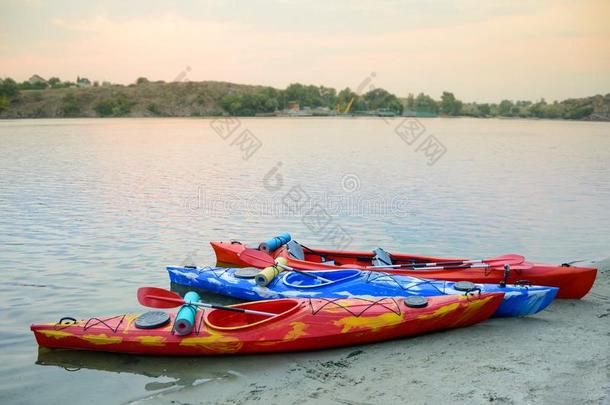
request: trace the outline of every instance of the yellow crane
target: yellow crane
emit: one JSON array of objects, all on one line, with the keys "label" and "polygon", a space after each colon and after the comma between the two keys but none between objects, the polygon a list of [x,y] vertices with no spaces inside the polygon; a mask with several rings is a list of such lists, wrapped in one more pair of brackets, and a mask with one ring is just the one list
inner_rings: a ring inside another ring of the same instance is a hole
[{"label": "yellow crane", "polygon": [[348,103],[346,107],[343,112],[344,113],[348,113],[351,108],[352,105],[355,98],[356,97],[352,97]]},{"label": "yellow crane", "polygon": [[350,100],[345,107],[342,112],[339,103],[336,104],[335,111],[338,113],[344,113],[344,114],[349,112],[353,103],[355,99],[355,96],[350,99]]}]

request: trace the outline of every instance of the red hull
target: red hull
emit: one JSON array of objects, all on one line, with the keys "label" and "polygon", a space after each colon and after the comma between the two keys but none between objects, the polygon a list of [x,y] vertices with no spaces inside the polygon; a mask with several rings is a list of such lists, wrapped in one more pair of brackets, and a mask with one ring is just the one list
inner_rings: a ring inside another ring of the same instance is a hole
[{"label": "red hull", "polygon": [[[597,269],[593,268],[530,263],[523,264],[533,266],[529,269],[511,271],[509,279],[510,284],[524,279],[535,285],[553,286],[560,288],[557,298],[581,299],[591,290],[596,277]],[[283,257],[287,258],[289,266],[302,270],[339,269],[364,269],[372,264],[373,254],[369,252],[360,252],[338,251],[318,249],[312,250],[305,249],[305,260],[297,260],[288,255],[286,247],[281,247],[274,252],[275,257]],[[477,283],[500,283],[504,277],[504,272],[502,268],[470,268],[447,270],[410,270],[378,267],[366,269],[425,278],[452,281],[471,281]],[[239,259],[239,253],[245,249],[244,245],[236,243],[211,242],[219,263],[245,267],[249,265]],[[393,264],[436,262],[467,260],[463,258],[447,258],[391,253]],[[335,264],[328,264],[324,262],[330,262]]]},{"label": "red hull", "polygon": [[[218,310],[199,311],[192,334],[182,337],[172,334],[172,323],[157,329],[138,329],[133,325],[136,315],[123,315],[111,318],[83,320],[71,325],[49,324],[31,325],[39,346],[54,348],[64,348],[152,355],[217,355],[310,350],[375,342],[451,328],[462,327],[483,321],[494,313],[502,301],[504,293],[468,296],[441,296],[428,298],[428,306],[424,308],[408,308],[402,298],[360,299],[289,299],[253,302],[235,306],[277,313],[278,315],[270,318]],[[171,314],[172,322],[175,314]]]},{"label": "red hull", "polygon": [[209,242],[215,253],[217,261],[217,265],[227,267],[250,267],[248,263],[245,262],[240,259],[239,254],[247,247],[239,242],[213,242]]}]

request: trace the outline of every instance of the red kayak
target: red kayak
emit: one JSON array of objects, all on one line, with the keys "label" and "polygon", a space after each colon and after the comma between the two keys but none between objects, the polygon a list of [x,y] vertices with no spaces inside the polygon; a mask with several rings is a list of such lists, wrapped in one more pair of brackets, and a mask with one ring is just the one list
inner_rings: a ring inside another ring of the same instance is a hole
[{"label": "red kayak", "polygon": [[136,327],[138,315],[132,314],[76,321],[68,317],[57,323],[40,324],[30,326],[40,347],[63,348],[154,355],[213,355],[311,350],[381,341],[445,329],[467,326],[483,321],[494,313],[503,300],[504,293],[483,293],[485,294],[439,296],[411,301],[407,298],[351,299],[284,299],[237,304],[231,307],[277,314],[270,317],[250,313],[232,312],[217,309],[209,310],[197,310],[194,325],[190,335],[180,336],[172,332],[175,313],[169,313],[169,322],[157,327],[142,329]]},{"label": "red kayak", "polygon": [[[470,281],[476,283],[500,283],[505,277],[503,265],[495,267],[458,266],[441,269],[420,268],[416,269],[389,267],[391,266],[446,262],[461,262],[467,260],[462,258],[447,258],[382,252],[388,256],[380,258],[376,252],[358,252],[311,249],[292,241],[270,253],[275,257],[285,257],[288,261],[288,266],[301,270],[362,269],[440,280],[455,281]],[[524,262],[513,266],[506,281],[510,283],[526,281],[534,285],[559,287],[557,298],[581,299],[592,288],[598,269],[572,266],[567,264],[559,265]],[[211,242],[219,265],[225,265],[245,267],[250,266],[238,256],[246,249],[245,245],[235,241],[230,243],[222,242]]]}]

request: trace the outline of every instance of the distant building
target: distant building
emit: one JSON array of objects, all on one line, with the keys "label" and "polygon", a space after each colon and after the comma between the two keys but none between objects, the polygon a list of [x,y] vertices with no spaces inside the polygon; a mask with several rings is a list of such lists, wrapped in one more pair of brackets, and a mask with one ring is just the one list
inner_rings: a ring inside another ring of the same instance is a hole
[{"label": "distant building", "polygon": [[83,77],[77,76],[77,80],[76,83],[77,87],[83,88],[84,87],[91,87],[92,85],[91,81],[88,79]]},{"label": "distant building", "polygon": [[336,115],[336,112],[328,107],[316,107],[311,109],[310,108],[310,112],[314,115],[312,116],[332,116]]},{"label": "distant building", "polygon": [[289,101],[287,104],[287,108],[285,109],[290,110],[296,112],[297,112],[300,110],[300,106],[298,102],[294,101]]},{"label": "distant building", "polygon": [[28,82],[33,85],[40,84],[44,83],[45,85],[47,82],[45,79],[40,76],[36,74],[35,74],[29,78]]}]

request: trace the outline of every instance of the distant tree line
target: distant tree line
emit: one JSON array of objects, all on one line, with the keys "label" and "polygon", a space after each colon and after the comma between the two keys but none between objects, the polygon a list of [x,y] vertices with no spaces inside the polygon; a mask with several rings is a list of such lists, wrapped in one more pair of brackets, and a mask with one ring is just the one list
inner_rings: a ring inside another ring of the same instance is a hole
[{"label": "distant tree line", "polygon": [[269,87],[260,88],[251,92],[236,91],[224,97],[221,102],[221,107],[231,115],[250,116],[259,113],[267,113],[286,108],[288,103],[295,102],[304,107],[318,108],[323,107],[341,110],[352,101],[350,111],[355,113],[370,111],[389,110],[399,115],[405,113],[451,116],[543,118],[581,119],[589,116],[595,111],[605,110],[606,114],[610,103],[610,96],[599,96],[548,103],[543,99],[536,102],[503,100],[499,103],[467,103],[460,100],[451,92],[444,91],[439,100],[434,100],[431,96],[421,93],[416,96],[409,94],[407,98],[401,100],[396,96],[383,89],[374,89],[359,96],[348,87],[337,93],[335,89],[322,86],[305,85],[297,83],[289,85],[285,90],[279,90]]},{"label": "distant tree line", "polygon": [[293,83],[283,90],[267,87],[262,87],[249,91],[239,90],[231,93],[222,98],[221,107],[231,115],[250,116],[260,113],[268,113],[287,108],[289,103],[298,103],[300,107],[319,108],[344,111],[346,107],[350,104],[350,111],[375,111],[381,109],[385,109],[398,114],[402,113],[404,106],[396,96],[382,89],[374,89],[362,95],[358,95],[349,88],[345,88],[338,93],[335,89],[323,86],[306,85],[298,83]]},{"label": "distant tree line", "polygon": [[[442,93],[438,101],[423,92],[416,95],[410,94],[405,98],[400,99],[395,95],[381,88],[373,89],[363,94],[358,94],[348,87],[337,92],[334,88],[296,83],[291,84],[285,89],[257,86],[236,86],[227,83],[228,91],[212,98],[218,114],[227,114],[239,116],[252,116],[262,113],[270,113],[287,108],[292,103],[297,103],[302,108],[323,109],[341,112],[360,113],[383,111],[407,115],[412,114],[454,116],[487,117],[501,117],[582,119],[597,114],[610,119],[610,94],[548,103],[543,99],[535,102],[520,100],[503,100],[499,103],[462,102],[453,93],[446,91]],[[43,90],[78,87],[97,87],[99,83],[78,77],[77,82],[63,81],[56,77],[45,80],[34,74],[30,80],[19,83],[10,78],[0,78],[0,113],[19,100],[21,91]],[[139,77],[134,83],[127,86],[113,85],[115,93],[96,102],[93,108],[98,116],[124,116],[130,114],[133,106],[139,101],[138,96],[128,95],[123,91],[126,87],[153,86],[157,85],[170,86],[174,84],[161,81],[151,82],[146,77]],[[81,107],[86,101],[87,94],[77,90],[63,95],[58,111],[63,117],[75,117],[83,114]],[[156,116],[164,115],[162,102],[151,102],[145,105],[149,114]]]},{"label": "distant tree line", "polygon": [[[498,103],[465,103],[457,99],[451,92],[443,92],[440,102],[436,102],[436,108],[432,107],[434,111],[447,116],[494,117],[546,118],[553,119],[561,118],[566,119],[581,119],[589,116],[595,111],[604,111],[607,115],[610,102],[610,95],[605,96],[600,95],[592,97],[577,99],[568,99],[560,102],[556,101],[548,103],[543,99],[536,102],[522,100],[514,101],[505,99]],[[421,93],[416,99],[410,94],[406,102],[406,108],[418,111],[423,111],[417,101],[425,96]]]},{"label": "distant tree line", "polygon": [[[18,90],[42,90],[51,88],[52,89],[64,88],[77,87],[77,83],[69,81],[63,81],[57,77],[52,77],[47,80],[26,80],[17,84],[13,79],[9,78],[4,79],[5,81],[8,80],[15,84]],[[94,86],[98,86],[99,85],[98,81],[91,84]]]},{"label": "distant tree line", "polygon": [[43,90],[49,88],[57,89],[58,88],[64,88],[75,87],[77,83],[68,81],[63,82],[57,77],[52,77],[45,81],[34,82],[26,81],[19,83],[19,90]]}]

